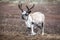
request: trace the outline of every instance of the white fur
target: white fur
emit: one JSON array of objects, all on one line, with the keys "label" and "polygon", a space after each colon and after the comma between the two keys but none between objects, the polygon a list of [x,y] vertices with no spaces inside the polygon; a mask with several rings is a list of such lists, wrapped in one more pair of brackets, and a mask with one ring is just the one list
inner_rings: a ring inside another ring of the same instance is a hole
[{"label": "white fur", "polygon": [[31,23],[33,22],[37,24],[42,23],[43,23],[42,31],[42,35],[44,35],[44,29],[45,19],[45,15],[40,12],[30,13],[32,8],[34,7],[34,3],[33,5],[30,9],[26,4],[26,8],[29,10],[25,11],[22,9],[22,4],[19,5],[18,3],[18,5],[19,9],[23,12],[22,15],[22,19],[24,19],[26,24],[26,26],[31,28],[31,35],[35,35],[36,33],[34,31],[34,25]]},{"label": "white fur", "polygon": [[[34,25],[30,23],[33,22],[34,22],[38,24],[39,23],[43,23],[41,22],[45,23],[45,15],[40,12],[34,12],[36,13],[32,13],[28,15],[28,20],[26,21],[25,22],[28,28],[29,26],[31,29],[31,35],[35,35],[37,33],[35,33],[33,28],[34,26]],[[42,35],[44,35],[44,26],[42,29]]]}]

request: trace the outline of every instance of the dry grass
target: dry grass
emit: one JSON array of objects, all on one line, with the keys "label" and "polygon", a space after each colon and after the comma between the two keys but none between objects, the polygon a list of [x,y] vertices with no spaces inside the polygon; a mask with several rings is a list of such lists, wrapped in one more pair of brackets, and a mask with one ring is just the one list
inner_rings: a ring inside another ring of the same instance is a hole
[{"label": "dry grass", "polygon": [[33,36],[29,35],[31,36],[28,35],[25,35],[25,33],[11,32],[5,32],[1,34],[0,35],[0,40],[60,40],[60,35],[52,34],[46,34],[43,36],[39,34]]}]

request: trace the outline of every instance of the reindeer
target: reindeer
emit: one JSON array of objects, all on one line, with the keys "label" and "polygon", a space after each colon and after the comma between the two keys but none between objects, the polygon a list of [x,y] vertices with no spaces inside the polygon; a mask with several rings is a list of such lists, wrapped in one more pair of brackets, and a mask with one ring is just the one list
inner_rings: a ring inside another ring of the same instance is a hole
[{"label": "reindeer", "polygon": [[22,8],[22,4],[18,4],[19,9],[22,11],[22,19],[25,20],[25,25],[26,23],[27,28],[31,28],[31,35],[36,35],[35,31],[34,33],[34,26],[35,28],[34,24],[35,25],[41,29],[42,33],[43,36],[44,34],[44,29],[45,19],[45,15],[40,12],[37,12],[31,13],[31,9],[34,8],[35,4],[33,4],[33,5],[30,9],[26,4],[27,11],[24,11]]}]

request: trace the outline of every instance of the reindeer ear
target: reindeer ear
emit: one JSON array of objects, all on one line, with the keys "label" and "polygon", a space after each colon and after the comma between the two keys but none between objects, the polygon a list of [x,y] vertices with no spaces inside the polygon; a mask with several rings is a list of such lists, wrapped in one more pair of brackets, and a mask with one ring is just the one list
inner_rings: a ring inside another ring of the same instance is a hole
[{"label": "reindeer ear", "polygon": [[30,14],[31,12],[31,10],[28,10],[27,13]]},{"label": "reindeer ear", "polygon": [[27,12],[30,13],[31,13],[31,9],[30,11]]}]

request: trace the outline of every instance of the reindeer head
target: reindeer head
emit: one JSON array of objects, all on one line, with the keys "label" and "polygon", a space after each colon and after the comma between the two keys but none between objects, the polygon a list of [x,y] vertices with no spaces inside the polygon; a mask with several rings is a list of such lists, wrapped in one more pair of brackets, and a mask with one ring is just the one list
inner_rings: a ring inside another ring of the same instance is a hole
[{"label": "reindeer head", "polygon": [[36,5],[32,4],[34,5],[30,8],[26,5],[27,11],[24,11],[22,8],[22,4],[18,4],[19,9],[22,11],[22,19],[28,20],[26,19],[28,19],[28,15],[31,13],[31,9]]}]

